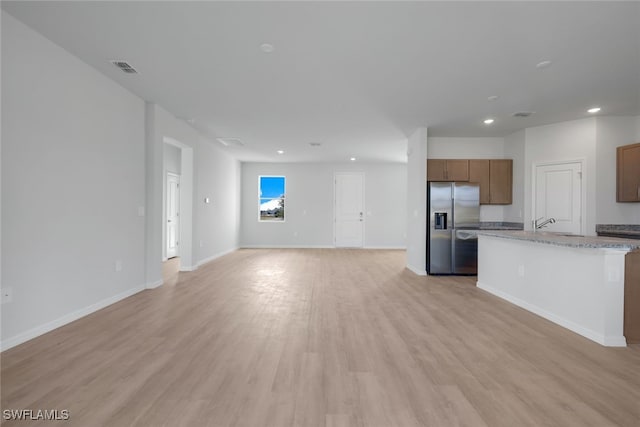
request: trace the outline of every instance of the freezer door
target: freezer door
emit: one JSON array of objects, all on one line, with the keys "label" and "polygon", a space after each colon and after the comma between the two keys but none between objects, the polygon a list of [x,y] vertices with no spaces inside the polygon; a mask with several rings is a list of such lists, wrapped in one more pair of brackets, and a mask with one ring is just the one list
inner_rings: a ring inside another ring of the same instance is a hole
[{"label": "freezer door", "polygon": [[431,234],[428,244],[428,255],[427,272],[430,274],[452,274],[452,262],[451,253],[452,243],[451,239],[452,235],[452,230],[434,230]]},{"label": "freezer door", "polygon": [[430,274],[450,274],[452,271],[451,258],[451,233],[453,217],[452,202],[452,184],[445,182],[433,182],[428,184],[428,192],[427,196],[428,208],[427,259],[427,272]]},{"label": "freezer door", "polygon": [[479,199],[479,186],[475,183],[457,182],[453,184],[453,196],[454,202],[453,213],[454,215],[451,227],[457,229],[479,229],[480,214]]},{"label": "freezer door", "polygon": [[452,232],[453,239],[452,244],[453,273],[463,275],[477,275],[477,230],[462,230],[454,229]]}]

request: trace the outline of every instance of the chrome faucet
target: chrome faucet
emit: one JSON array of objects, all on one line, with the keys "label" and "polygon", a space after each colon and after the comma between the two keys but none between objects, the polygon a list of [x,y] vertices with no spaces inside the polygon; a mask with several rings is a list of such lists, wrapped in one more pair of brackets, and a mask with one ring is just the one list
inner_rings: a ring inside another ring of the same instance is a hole
[{"label": "chrome faucet", "polygon": [[538,229],[540,229],[548,225],[548,224],[552,224],[556,222],[555,218],[551,217],[544,221],[540,223],[537,222],[541,220],[545,217],[540,217],[534,221],[534,231]]}]

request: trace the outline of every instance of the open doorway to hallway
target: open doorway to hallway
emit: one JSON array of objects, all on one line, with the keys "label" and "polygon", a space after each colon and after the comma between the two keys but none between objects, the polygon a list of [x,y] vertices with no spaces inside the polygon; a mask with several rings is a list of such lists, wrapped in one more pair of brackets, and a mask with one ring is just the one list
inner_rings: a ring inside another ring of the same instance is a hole
[{"label": "open doorway to hallway", "polygon": [[180,212],[179,208],[180,196],[180,175],[167,171],[165,185],[165,210],[166,220],[165,224],[166,246],[166,258],[171,259],[179,256],[180,222]]},{"label": "open doorway to hallway", "polygon": [[171,265],[176,264],[178,269],[180,268],[180,238],[181,234],[180,213],[180,179],[182,171],[182,147],[167,141],[163,142],[163,204],[162,221],[163,225],[162,234],[162,258],[165,263],[170,259],[174,259]]},{"label": "open doorway to hallway", "polygon": [[162,186],[161,226],[156,231],[162,234],[162,256],[161,261],[166,261],[171,258],[177,257],[179,271],[194,271],[192,240],[193,230],[193,214],[194,194],[193,185],[194,167],[193,148],[173,138],[163,136],[163,154],[162,177],[158,184]]}]

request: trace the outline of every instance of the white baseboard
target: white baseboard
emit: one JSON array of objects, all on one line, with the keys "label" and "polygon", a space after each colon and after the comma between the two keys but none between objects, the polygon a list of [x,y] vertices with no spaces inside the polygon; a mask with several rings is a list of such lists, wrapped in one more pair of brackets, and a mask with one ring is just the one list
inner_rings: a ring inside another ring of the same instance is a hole
[{"label": "white baseboard", "polygon": [[58,328],[81,318],[124,299],[146,289],[146,286],[142,285],[128,290],[90,305],[81,309],[72,312],[52,321],[28,330],[10,338],[0,341],[0,351],[4,351],[30,340]]},{"label": "white baseboard", "polygon": [[163,280],[159,280],[157,281],[152,283],[148,283],[146,286],[146,289],[154,289],[164,284]]},{"label": "white baseboard", "polygon": [[406,250],[406,246],[365,246],[364,249],[381,250]]},{"label": "white baseboard", "polygon": [[511,303],[527,310],[535,314],[561,326],[602,345],[612,347],[626,347],[627,344],[624,336],[606,336],[577,324],[569,320],[513,296],[484,283],[477,281],[477,287],[485,291],[501,298]]},{"label": "white baseboard", "polygon": [[417,268],[411,265],[407,264],[406,267],[408,269],[417,275],[422,276],[426,276],[427,274],[426,270],[423,268]]},{"label": "white baseboard", "polygon": [[197,262],[195,269],[196,267],[196,269],[201,266],[214,260],[229,254],[236,251],[239,248],[233,248],[203,259]]},{"label": "white baseboard", "polygon": [[350,247],[339,248],[335,246],[321,245],[244,245],[240,248],[247,249],[350,249],[393,250],[406,250],[406,246],[365,246],[361,248],[348,248]]},{"label": "white baseboard", "polygon": [[243,249],[334,249],[334,246],[318,245],[244,245],[240,247]]}]

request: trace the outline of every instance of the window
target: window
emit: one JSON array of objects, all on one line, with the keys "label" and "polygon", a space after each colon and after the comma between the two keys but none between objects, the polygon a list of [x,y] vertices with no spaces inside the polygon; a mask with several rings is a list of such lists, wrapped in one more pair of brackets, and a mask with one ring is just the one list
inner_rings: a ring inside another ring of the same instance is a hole
[{"label": "window", "polygon": [[285,221],[285,176],[259,176],[259,221]]}]

